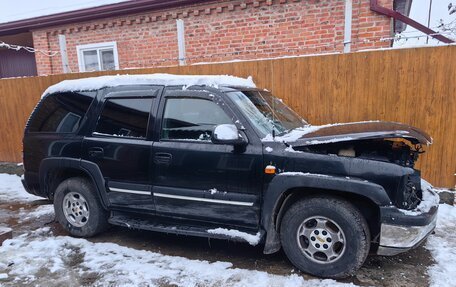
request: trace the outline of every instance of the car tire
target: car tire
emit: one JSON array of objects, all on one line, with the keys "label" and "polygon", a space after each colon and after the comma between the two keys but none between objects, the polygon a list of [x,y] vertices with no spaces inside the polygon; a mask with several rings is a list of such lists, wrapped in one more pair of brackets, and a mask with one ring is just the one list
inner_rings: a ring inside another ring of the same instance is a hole
[{"label": "car tire", "polygon": [[85,178],[81,177],[76,177],[67,179],[60,183],[56,189],[54,196],[54,207],[56,219],[63,227],[67,231],[72,235],[78,237],[91,237],[105,230],[109,227],[108,218],[109,214],[102,206],[97,193],[92,182]]},{"label": "car tire", "polygon": [[280,235],[281,243],[285,253],[292,264],[305,273],[324,278],[344,278],[354,274],[363,264],[368,254],[370,247],[370,234],[368,224],[359,210],[347,201],[341,198],[333,197],[313,197],[300,200],[293,204],[284,215],[280,227]]}]

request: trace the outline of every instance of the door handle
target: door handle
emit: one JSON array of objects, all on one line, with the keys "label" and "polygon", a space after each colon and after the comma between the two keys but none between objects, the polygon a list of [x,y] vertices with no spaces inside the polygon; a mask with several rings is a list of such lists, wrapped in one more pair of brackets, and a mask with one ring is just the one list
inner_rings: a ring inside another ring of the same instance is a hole
[{"label": "door handle", "polygon": [[104,156],[104,152],[103,148],[99,147],[91,147],[93,148],[89,148],[88,153],[90,157],[99,158]]},{"label": "door handle", "polygon": [[154,163],[159,164],[165,165],[169,165],[171,163],[172,159],[172,154],[168,153],[155,153],[154,158]]}]

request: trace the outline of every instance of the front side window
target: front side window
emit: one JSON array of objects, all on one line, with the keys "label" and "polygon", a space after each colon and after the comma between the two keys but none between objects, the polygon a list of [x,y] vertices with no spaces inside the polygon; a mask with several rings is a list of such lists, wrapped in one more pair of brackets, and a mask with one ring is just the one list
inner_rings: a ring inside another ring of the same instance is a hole
[{"label": "front side window", "polygon": [[99,134],[122,137],[139,138],[143,139],[146,138],[149,115],[151,109],[153,98],[114,98],[110,99],[107,99],[99,118],[95,132]]},{"label": "front side window", "polygon": [[96,92],[69,92],[65,93],[59,93],[50,95],[44,98],[42,102],[41,102],[27,125],[27,130],[31,132],[44,132],[67,133],[72,133],[77,131],[80,125],[82,120],[86,113],[96,94]]},{"label": "front side window", "polygon": [[161,138],[168,140],[188,140],[211,141],[212,131],[215,126],[221,124],[232,124],[232,122],[228,115],[224,112],[222,108],[212,101],[204,99],[190,98],[169,98],[166,102],[162,125]]},{"label": "front side window", "polygon": [[117,50],[117,46],[116,42],[105,42],[107,43],[102,43],[83,45],[77,46],[78,57],[79,65],[79,70],[82,72],[94,71],[111,70],[119,69],[118,57]]}]

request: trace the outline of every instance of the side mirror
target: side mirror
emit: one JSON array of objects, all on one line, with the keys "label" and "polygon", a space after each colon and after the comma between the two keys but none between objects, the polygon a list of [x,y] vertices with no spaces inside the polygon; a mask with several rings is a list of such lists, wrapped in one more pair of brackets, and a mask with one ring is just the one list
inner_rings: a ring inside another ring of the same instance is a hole
[{"label": "side mirror", "polygon": [[246,140],[242,137],[241,137],[237,128],[234,124],[220,124],[222,125],[217,125],[213,130],[211,139],[213,143],[218,144],[223,144],[242,145],[246,143]]}]

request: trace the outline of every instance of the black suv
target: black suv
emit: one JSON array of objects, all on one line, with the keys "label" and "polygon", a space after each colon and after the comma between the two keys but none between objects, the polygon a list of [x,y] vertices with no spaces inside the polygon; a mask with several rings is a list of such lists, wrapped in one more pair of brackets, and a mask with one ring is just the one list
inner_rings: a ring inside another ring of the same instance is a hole
[{"label": "black suv", "polygon": [[368,254],[393,255],[418,246],[435,228],[438,199],[431,186],[421,179],[420,172],[413,167],[423,146],[433,141],[426,133],[407,125],[385,122],[364,122],[318,126],[311,126],[267,90],[257,89],[251,80],[225,76],[180,76],[156,74],[131,76],[110,76],[64,81],[48,89],[33,112],[27,124],[23,141],[25,174],[22,182],[28,192],[53,200],[57,219],[70,234],[80,237],[89,237],[103,231],[111,224],[132,228],[196,236],[246,241],[253,245],[264,244],[264,253],[269,254],[282,248],[291,262],[302,271],[321,277],[340,278],[354,273],[364,262]]}]

